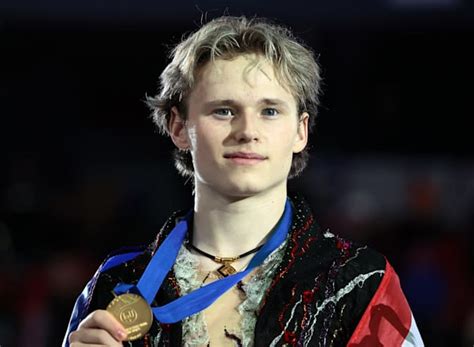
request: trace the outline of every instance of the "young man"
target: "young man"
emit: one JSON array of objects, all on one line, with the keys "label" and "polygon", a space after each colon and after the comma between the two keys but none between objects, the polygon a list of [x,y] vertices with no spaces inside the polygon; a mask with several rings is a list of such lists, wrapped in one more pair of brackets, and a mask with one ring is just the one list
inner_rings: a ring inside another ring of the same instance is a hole
[{"label": "young man", "polygon": [[395,273],[383,256],[369,248],[352,243],[319,228],[306,202],[299,196],[287,198],[287,179],[300,173],[306,164],[308,134],[315,119],[320,81],[319,68],[311,51],[296,40],[288,30],[259,19],[223,17],[209,22],[178,45],[173,51],[173,59],[161,75],[160,94],[149,100],[155,121],[162,131],[170,136],[177,148],[175,155],[176,165],[181,174],[194,177],[195,203],[191,212],[177,213],[170,217],[153,244],[144,250],[117,254],[104,262],[77,301],[64,342],[65,346],[120,346],[124,340],[131,346],[269,346],[292,345],[317,346],[421,346],[422,342]]}]

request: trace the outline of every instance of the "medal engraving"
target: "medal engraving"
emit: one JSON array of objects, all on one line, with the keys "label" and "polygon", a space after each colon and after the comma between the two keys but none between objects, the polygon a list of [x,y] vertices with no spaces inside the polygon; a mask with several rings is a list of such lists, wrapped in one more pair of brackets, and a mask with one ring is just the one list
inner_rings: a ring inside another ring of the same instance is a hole
[{"label": "medal engraving", "polygon": [[153,315],[150,307],[142,297],[138,295],[130,293],[126,293],[115,297],[109,304],[106,309],[110,313],[123,325],[127,333],[127,337],[126,341],[132,341],[143,337],[150,329],[153,319]]}]

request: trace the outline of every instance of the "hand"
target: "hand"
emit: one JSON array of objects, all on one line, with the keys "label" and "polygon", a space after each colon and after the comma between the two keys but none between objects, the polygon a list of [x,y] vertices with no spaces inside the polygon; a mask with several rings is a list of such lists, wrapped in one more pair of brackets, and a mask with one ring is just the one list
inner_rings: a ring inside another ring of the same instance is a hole
[{"label": "hand", "polygon": [[78,329],[69,335],[69,341],[70,347],[95,346],[105,346],[109,347],[122,346],[122,342],[127,336],[125,329],[110,313],[104,310],[96,310],[91,313],[79,324]]}]

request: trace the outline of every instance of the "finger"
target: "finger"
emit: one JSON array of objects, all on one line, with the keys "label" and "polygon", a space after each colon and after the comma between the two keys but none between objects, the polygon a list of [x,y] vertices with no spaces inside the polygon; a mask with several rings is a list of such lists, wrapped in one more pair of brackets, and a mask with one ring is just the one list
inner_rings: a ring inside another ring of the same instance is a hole
[{"label": "finger", "polygon": [[97,328],[105,330],[118,341],[122,341],[126,338],[127,334],[124,327],[120,323],[119,321],[108,312],[104,310],[96,310],[87,316],[79,325],[79,329],[84,328]]},{"label": "finger", "polygon": [[69,339],[71,344],[75,342],[79,343],[94,344],[99,344],[107,346],[122,346],[121,342],[117,340],[112,336],[104,329],[97,329],[83,328],[71,333]]}]

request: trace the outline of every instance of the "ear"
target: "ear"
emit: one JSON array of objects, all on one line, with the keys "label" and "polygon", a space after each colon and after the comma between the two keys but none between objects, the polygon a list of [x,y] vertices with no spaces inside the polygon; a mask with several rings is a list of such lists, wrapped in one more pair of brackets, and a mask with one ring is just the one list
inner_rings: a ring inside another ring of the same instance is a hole
[{"label": "ear", "polygon": [[181,150],[185,150],[189,149],[189,142],[188,138],[187,129],[185,125],[185,121],[180,114],[176,106],[171,107],[171,114],[170,119],[168,124],[169,126],[169,133],[172,140],[176,147]]},{"label": "ear", "polygon": [[293,149],[293,153],[298,153],[302,151],[303,151],[307,144],[308,140],[308,134],[309,114],[305,111],[300,117],[298,121],[298,125],[295,143],[294,142]]}]

